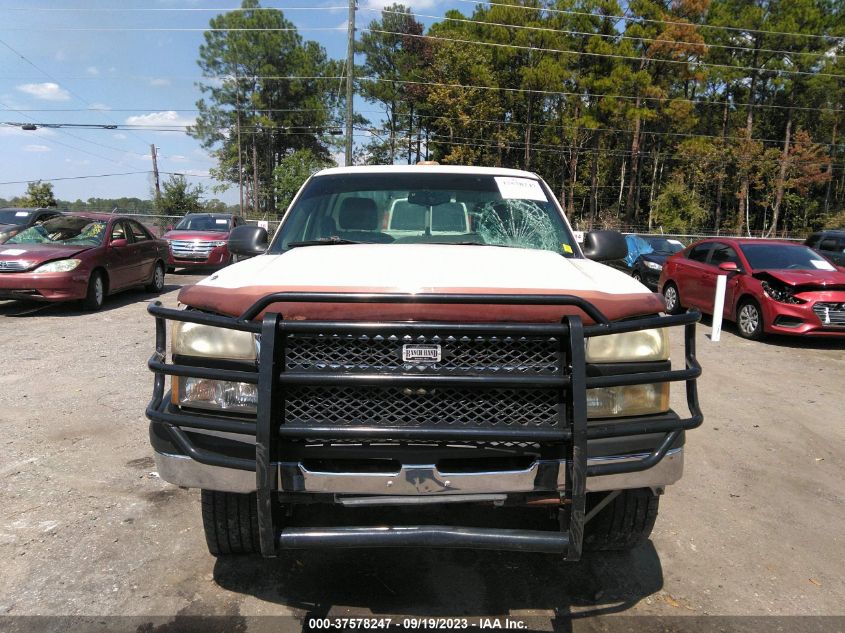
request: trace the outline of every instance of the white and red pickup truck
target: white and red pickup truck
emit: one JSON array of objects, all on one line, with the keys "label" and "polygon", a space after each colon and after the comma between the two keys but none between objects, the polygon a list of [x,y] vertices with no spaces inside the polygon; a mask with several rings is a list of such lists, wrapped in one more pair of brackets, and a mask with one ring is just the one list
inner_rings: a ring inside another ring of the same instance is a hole
[{"label": "white and red pickup truck", "polygon": [[[304,183],[272,240],[258,227],[235,227],[228,241],[229,252],[249,258],[180,291],[180,310],[150,305],[157,322],[156,351],[148,363],[155,374],[154,395],[147,409],[158,472],[169,483],[202,489],[202,515],[209,549],[215,555],[258,552],[272,557],[287,549],[353,547],[463,547],[549,552],[577,561],[583,549],[630,549],[650,535],[662,490],[682,477],[684,433],[702,423],[696,392],[695,325],[699,314],[663,315],[663,299],[626,275],[597,262],[625,257],[625,239],[611,231],[587,232],[582,250],[549,187],[534,173],[505,169],[426,165],[338,168],[320,172]],[[521,508],[526,516],[542,512],[548,530],[476,523],[461,510],[480,506]],[[313,503],[336,509],[338,524],[315,525],[297,519]],[[367,524],[367,510],[400,506],[405,520],[387,526]],[[683,327],[685,353],[679,368],[670,365],[668,327]],[[670,384],[684,381],[689,413],[685,418],[669,408]]]}]

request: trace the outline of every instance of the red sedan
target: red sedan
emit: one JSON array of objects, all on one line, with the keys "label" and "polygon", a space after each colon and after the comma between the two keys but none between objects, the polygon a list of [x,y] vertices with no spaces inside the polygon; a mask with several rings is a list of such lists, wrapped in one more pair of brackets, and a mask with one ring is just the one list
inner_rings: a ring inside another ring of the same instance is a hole
[{"label": "red sedan", "polygon": [[666,260],[658,285],[666,300],[667,312],[676,313],[689,306],[712,315],[717,275],[727,275],[723,318],[736,322],[740,336],[751,339],[760,339],[767,333],[798,335],[845,336],[845,275],[823,257],[804,245],[773,240],[735,239],[716,238],[698,242]]},{"label": "red sedan", "polygon": [[163,288],[168,248],[166,242],[155,238],[142,224],[130,218],[101,214],[79,213],[54,218],[17,234],[0,247],[0,299],[24,299],[48,301],[83,300],[85,309],[98,310],[107,295],[133,287],[144,286],[149,292],[160,292]]}]

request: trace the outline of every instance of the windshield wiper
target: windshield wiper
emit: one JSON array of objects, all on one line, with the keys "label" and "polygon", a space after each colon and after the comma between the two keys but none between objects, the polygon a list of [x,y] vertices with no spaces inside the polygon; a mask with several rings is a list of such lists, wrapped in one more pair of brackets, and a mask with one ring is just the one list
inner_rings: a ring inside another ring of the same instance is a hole
[{"label": "windshield wiper", "polygon": [[364,242],[344,239],[337,237],[332,237],[330,238],[323,238],[315,240],[292,242],[288,244],[288,248],[313,246],[334,245],[361,244],[368,242]]}]

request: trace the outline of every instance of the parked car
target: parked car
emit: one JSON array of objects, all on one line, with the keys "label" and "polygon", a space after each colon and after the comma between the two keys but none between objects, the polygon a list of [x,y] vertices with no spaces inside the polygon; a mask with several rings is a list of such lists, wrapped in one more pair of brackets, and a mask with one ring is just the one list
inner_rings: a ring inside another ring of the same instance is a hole
[{"label": "parked car", "polygon": [[236,261],[227,248],[227,242],[231,229],[244,225],[245,221],[240,216],[229,214],[192,213],[187,215],[173,228],[169,230],[162,236],[169,244],[170,250],[167,264],[169,273],[178,268],[224,266]]},{"label": "parked car", "polygon": [[829,230],[812,234],[806,241],[805,244],[827,258],[837,266],[845,267],[845,230]]},{"label": "parked car", "polygon": [[41,224],[47,220],[61,215],[60,211],[54,209],[12,208],[4,208],[0,210],[0,244],[4,243],[10,238],[22,231],[32,226]]},{"label": "parked car", "polygon": [[132,219],[104,214],[76,213],[55,217],[18,233],[0,247],[0,299],[24,299],[46,301],[82,300],[85,309],[98,310],[108,294],[143,285],[149,292],[160,292],[164,287],[165,264],[168,255],[166,242],[155,238],[144,226]]},{"label": "parked car", "polygon": [[[173,484],[201,489],[203,525],[208,549],[215,555],[258,553],[272,557],[287,549],[353,547],[460,547],[541,552],[576,561],[582,550],[630,549],[647,538],[653,527],[662,490],[682,477],[685,431],[702,424],[694,379],[701,373],[691,346],[697,313],[663,316],[664,300],[625,274],[598,263],[624,257],[627,248],[621,234],[610,231],[586,232],[582,251],[552,191],[535,173],[499,168],[393,165],[328,169],[313,176],[303,186],[272,241],[262,227],[237,227],[230,236],[229,251],[249,258],[180,291],[181,310],[152,304],[148,310],[157,318],[156,350],[148,366],[157,373],[147,413],[158,474]],[[451,222],[408,222],[415,234],[393,238],[383,220],[395,201],[410,201],[425,214],[449,202]],[[400,506],[415,525],[374,525],[356,511],[374,506]],[[685,371],[671,371],[668,330],[671,326],[686,327]],[[500,506],[510,506],[526,520],[555,518],[542,529],[503,529]],[[690,416],[670,410],[670,382],[684,379]],[[484,505],[500,515],[494,528],[461,522]],[[302,522],[303,504],[323,504],[330,525]]]},{"label": "parked car", "polygon": [[642,235],[632,235],[625,235],[628,251],[627,257],[620,261],[630,272],[633,278],[642,283],[653,290],[657,290],[657,283],[665,260],[670,256],[682,250],[684,246],[680,241],[662,236]]},{"label": "parked car", "polygon": [[727,275],[723,318],[736,322],[740,336],[751,339],[760,339],[767,333],[801,335],[845,336],[845,273],[836,269],[829,261],[805,245],[774,240],[730,239],[710,239],[696,243],[666,260],[658,285],[665,297],[667,312],[676,313],[691,307],[712,315],[717,275]]}]

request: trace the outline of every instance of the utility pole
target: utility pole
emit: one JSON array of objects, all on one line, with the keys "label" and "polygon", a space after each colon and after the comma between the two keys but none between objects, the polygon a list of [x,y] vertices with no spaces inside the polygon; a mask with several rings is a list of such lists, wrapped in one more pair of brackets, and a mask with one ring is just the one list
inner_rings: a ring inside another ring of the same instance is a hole
[{"label": "utility pole", "polygon": [[356,0],[349,0],[348,31],[348,40],[347,61],[346,68],[347,72],[346,95],[346,133],[345,166],[352,166],[353,140],[353,91],[354,69],[355,22]]},{"label": "utility pole", "polygon": [[153,168],[155,188],[155,192],[156,202],[160,199],[161,195],[159,173],[157,163],[157,149],[155,145],[151,143],[151,155]]}]

